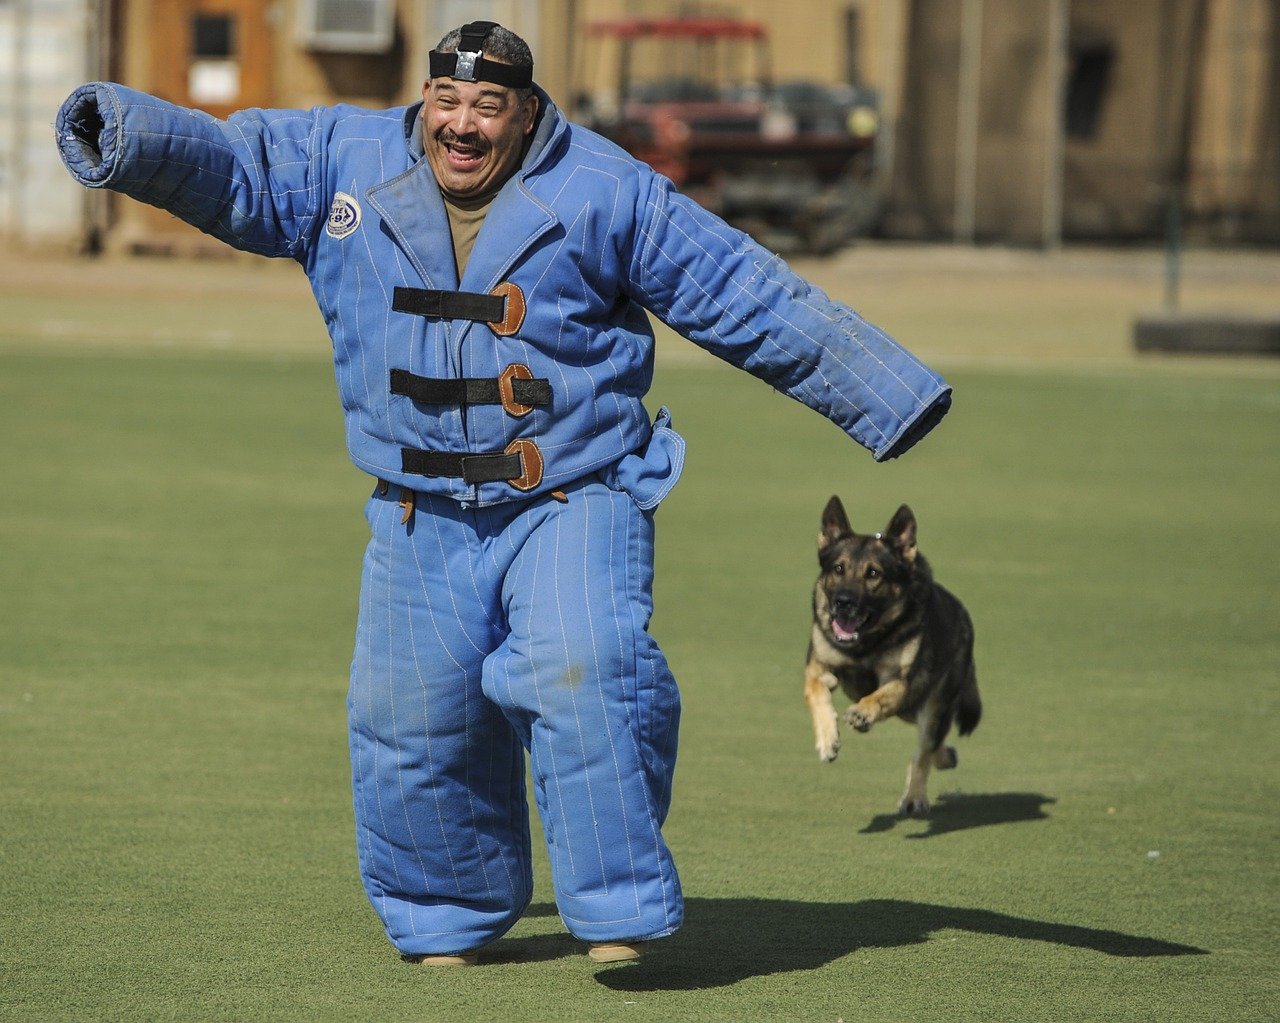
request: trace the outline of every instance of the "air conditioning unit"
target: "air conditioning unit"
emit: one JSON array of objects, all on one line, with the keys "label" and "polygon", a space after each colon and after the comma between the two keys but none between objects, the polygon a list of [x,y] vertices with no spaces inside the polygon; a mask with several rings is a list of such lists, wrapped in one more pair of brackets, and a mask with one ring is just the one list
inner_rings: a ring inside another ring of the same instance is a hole
[{"label": "air conditioning unit", "polygon": [[390,51],[394,43],[395,25],[395,0],[301,0],[298,10],[297,36],[300,45],[307,49],[326,52],[383,53]]}]

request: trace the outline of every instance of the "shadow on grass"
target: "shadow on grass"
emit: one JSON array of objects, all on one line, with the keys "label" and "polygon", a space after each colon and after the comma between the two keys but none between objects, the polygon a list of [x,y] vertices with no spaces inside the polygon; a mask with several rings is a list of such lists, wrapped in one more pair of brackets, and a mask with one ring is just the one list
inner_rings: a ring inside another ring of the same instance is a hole
[{"label": "shadow on grass", "polygon": [[926,831],[905,836],[910,839],[922,839],[957,831],[992,825],[1047,819],[1043,806],[1057,802],[1054,798],[1034,793],[1010,793],[976,794],[944,793],[938,797],[928,818],[914,818],[891,814],[877,814],[859,834],[872,834],[890,831],[898,824],[929,824]]},{"label": "shadow on grass", "polygon": [[[492,944],[483,952],[482,965],[499,965],[509,963],[522,963],[547,962],[559,959],[585,957],[586,943],[564,932],[554,934],[507,937]],[[525,916],[557,916],[555,908],[550,905],[534,905]]]},{"label": "shadow on grass", "polygon": [[927,942],[936,931],[957,931],[1050,943],[1120,957],[1153,957],[1209,954],[1206,949],[1125,933],[1019,917],[984,910],[892,900],[869,900],[853,903],[831,904],[759,899],[693,899],[688,900],[685,927],[638,963],[607,968],[595,976],[599,983],[619,991],[690,990],[727,986],[752,977],[819,968],[861,949],[902,947]]}]

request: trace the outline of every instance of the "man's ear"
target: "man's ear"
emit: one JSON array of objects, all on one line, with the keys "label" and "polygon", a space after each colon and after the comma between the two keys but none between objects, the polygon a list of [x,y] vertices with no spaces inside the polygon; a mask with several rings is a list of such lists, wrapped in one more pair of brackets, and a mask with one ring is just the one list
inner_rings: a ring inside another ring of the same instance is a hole
[{"label": "man's ear", "polygon": [[422,88],[422,97],[424,102],[427,100],[431,83],[431,79],[425,79]]},{"label": "man's ear", "polygon": [[539,107],[538,97],[532,94],[525,102],[525,117],[523,134],[528,135],[532,132]]}]

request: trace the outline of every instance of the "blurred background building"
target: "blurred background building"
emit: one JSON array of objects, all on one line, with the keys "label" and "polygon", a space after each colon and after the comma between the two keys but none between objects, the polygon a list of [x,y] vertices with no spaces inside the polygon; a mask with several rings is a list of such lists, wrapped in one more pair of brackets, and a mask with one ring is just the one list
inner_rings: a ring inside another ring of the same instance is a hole
[{"label": "blurred background building", "polygon": [[[380,106],[414,101],[420,93],[429,50],[446,30],[479,17],[502,22],[528,39],[538,60],[537,81],[576,117],[619,118],[618,81],[648,82],[649,101],[691,69],[677,56],[671,22],[696,17],[759,23],[760,34],[747,36],[766,61],[753,86],[734,83],[733,103],[761,97],[750,89],[787,83],[785,117],[768,97],[756,133],[779,153],[820,99],[845,97],[847,121],[874,144],[860,152],[860,178],[837,178],[836,188],[871,188],[875,201],[861,209],[858,230],[890,237],[1055,246],[1064,240],[1123,241],[1161,238],[1173,216],[1201,243],[1280,243],[1280,0],[792,0],[786,6],[758,0],[713,5],[641,0],[0,0],[0,237],[9,243],[75,249],[183,251],[201,248],[201,237],[165,214],[76,188],[59,165],[50,132],[60,99],[82,81],[105,77],[220,115],[248,105],[302,107],[339,101]],[[752,178],[745,202],[797,188],[794,162],[817,150],[797,142],[768,179]],[[689,78],[732,79],[747,58],[715,56],[704,40]],[[608,46],[643,17],[666,25],[647,55]],[[683,138],[716,127],[674,117]]]}]

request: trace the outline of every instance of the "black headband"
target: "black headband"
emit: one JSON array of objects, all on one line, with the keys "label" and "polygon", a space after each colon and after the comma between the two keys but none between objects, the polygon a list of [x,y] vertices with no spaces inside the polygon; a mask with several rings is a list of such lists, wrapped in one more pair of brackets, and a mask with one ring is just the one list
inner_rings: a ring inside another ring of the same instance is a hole
[{"label": "black headband", "polygon": [[491,31],[498,26],[496,22],[478,21],[463,26],[457,52],[430,51],[430,74],[431,78],[450,77],[456,80],[472,82],[484,81],[515,89],[529,88],[533,83],[532,65],[512,65],[489,60],[483,56],[484,43]]}]

